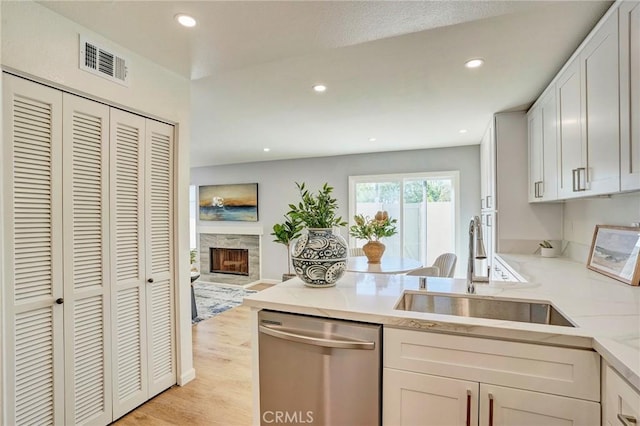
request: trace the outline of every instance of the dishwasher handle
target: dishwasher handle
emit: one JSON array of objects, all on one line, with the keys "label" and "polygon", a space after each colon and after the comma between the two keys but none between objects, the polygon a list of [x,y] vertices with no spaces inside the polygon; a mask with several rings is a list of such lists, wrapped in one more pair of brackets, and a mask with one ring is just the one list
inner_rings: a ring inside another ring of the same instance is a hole
[{"label": "dishwasher handle", "polygon": [[375,349],[375,342],[355,340],[339,340],[322,338],[286,331],[281,327],[275,326],[259,325],[259,332],[278,338],[305,344],[331,348],[350,349],[371,350]]}]

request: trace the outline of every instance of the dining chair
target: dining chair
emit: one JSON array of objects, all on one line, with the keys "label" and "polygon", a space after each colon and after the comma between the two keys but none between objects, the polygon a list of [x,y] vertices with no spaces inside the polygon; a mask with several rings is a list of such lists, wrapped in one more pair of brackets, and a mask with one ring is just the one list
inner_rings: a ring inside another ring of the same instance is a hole
[{"label": "dining chair", "polygon": [[351,248],[350,247],[349,252],[350,257],[364,256],[365,255],[363,249],[361,248]]},{"label": "dining chair", "polygon": [[433,266],[437,266],[439,269],[439,277],[453,277],[457,260],[457,256],[453,253],[445,253],[438,256],[434,261]]},{"label": "dining chair", "polygon": [[429,266],[427,267],[423,267],[412,270],[406,273],[406,275],[415,276],[439,277],[439,267],[435,266]]}]

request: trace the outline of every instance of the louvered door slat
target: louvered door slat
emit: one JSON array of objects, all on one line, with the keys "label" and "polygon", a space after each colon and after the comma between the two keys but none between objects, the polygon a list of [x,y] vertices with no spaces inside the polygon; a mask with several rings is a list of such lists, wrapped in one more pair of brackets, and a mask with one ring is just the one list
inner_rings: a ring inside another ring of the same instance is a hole
[{"label": "louvered door slat", "polygon": [[[14,165],[14,193],[17,198],[28,198],[34,203],[42,202],[50,206],[52,186],[52,166],[51,161],[53,148],[51,138],[53,123],[53,104],[38,103],[34,100],[16,97],[12,105],[14,126],[18,130],[13,133],[13,162],[26,162],[34,155],[42,167],[40,175],[33,175],[22,171]],[[40,252],[40,256],[32,257],[33,261],[22,261],[24,252],[31,248],[29,237],[21,238],[15,233],[14,248],[15,270],[27,270],[38,265],[48,265],[45,270],[52,271],[51,239],[53,222],[51,208],[43,208],[39,214],[14,204],[14,229],[26,228],[28,234],[32,234],[33,230],[38,230],[47,249]],[[49,274],[40,286],[32,286],[29,275],[18,273],[15,282],[15,301],[19,302],[45,296],[53,296],[53,275]],[[40,139],[29,138],[28,135],[41,135]]]},{"label": "louvered door slat", "polygon": [[153,396],[176,383],[175,362],[174,293],[172,259],[173,251],[172,214],[173,194],[172,187],[173,165],[173,127],[156,121],[148,120],[146,147],[147,152],[146,167],[146,225],[148,246],[147,259],[148,275],[153,278],[153,283],[147,286],[149,302],[147,308],[147,320],[149,324],[149,333],[148,344],[149,348],[150,382],[149,393]]},{"label": "louvered door slat", "polygon": [[[38,423],[43,424],[53,422],[54,400],[54,318],[52,306],[35,311],[17,314],[15,320],[16,334],[15,349],[16,357],[15,370],[16,424]],[[32,417],[33,412],[37,412],[36,416]]]},{"label": "louvered door slat", "polygon": [[62,296],[62,229],[61,214],[62,178],[61,173],[62,157],[62,93],[3,73],[3,138],[1,159],[4,163],[3,180],[7,189],[3,208],[5,257],[3,263],[4,282],[8,283],[1,312],[7,325],[5,340],[7,346],[3,354],[9,367],[6,372],[6,409],[5,418],[9,424],[63,424],[63,358],[62,307],[54,303],[55,298]]},{"label": "louvered door slat", "polygon": [[64,94],[64,126],[63,131],[65,140],[64,159],[65,166],[63,179],[66,190],[64,194],[65,264],[65,368],[67,395],[65,410],[67,424],[103,425],[112,422],[111,395],[111,356],[110,305],[111,291],[110,284],[108,232],[109,226],[108,172],[109,168],[109,110],[107,106],[68,94]]},{"label": "louvered door slat", "polygon": [[145,391],[145,385],[143,381],[142,358],[140,355],[143,351],[141,343],[142,338],[141,334],[143,317],[142,319],[140,315],[140,293],[138,288],[134,287],[119,292],[117,303],[118,305],[118,332],[117,336],[118,346],[118,377],[117,390],[118,396],[121,401],[125,401]]},{"label": "louvered door slat", "polygon": [[145,258],[144,249],[146,245],[144,223],[144,159],[145,119],[136,115],[113,109],[110,113],[110,153],[111,167],[110,188],[111,222],[110,233],[111,247],[112,293],[113,357],[113,415],[115,420],[148,399],[148,390],[145,306],[146,302],[145,285]]}]

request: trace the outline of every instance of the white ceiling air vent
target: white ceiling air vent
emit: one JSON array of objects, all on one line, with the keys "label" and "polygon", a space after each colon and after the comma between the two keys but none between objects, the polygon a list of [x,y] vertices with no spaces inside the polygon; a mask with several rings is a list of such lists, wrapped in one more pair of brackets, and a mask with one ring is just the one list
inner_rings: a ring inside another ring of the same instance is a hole
[{"label": "white ceiling air vent", "polygon": [[102,47],[80,35],[80,53],[79,62],[80,68],[91,73],[123,85],[128,86],[128,78],[127,65],[128,61],[122,56]]}]

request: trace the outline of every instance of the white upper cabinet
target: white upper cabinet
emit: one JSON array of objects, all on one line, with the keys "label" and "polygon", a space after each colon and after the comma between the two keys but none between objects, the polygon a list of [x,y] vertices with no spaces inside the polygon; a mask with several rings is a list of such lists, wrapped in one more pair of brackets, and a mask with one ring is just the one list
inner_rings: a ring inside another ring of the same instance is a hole
[{"label": "white upper cabinet", "polygon": [[528,131],[529,168],[529,192],[528,196],[529,202],[533,202],[538,201],[538,187],[542,179],[542,131],[541,108],[535,106],[527,113]]},{"label": "white upper cabinet", "polygon": [[640,57],[640,2],[634,1],[626,1],[621,4],[619,9],[620,71],[620,121],[621,153],[621,191],[640,190]]},{"label": "white upper cabinet", "polygon": [[613,13],[585,46],[580,56],[582,79],[582,107],[583,119],[582,124],[583,134],[582,153],[584,173],[580,173],[579,191],[583,190],[590,195],[611,193],[620,191],[620,150],[619,101],[618,18],[617,13]]},{"label": "white upper cabinet", "polygon": [[494,130],[494,122],[492,120],[483,137],[480,148],[481,164],[481,209],[495,209],[495,153]]},{"label": "white upper cabinet", "polygon": [[529,201],[532,202],[557,200],[558,194],[557,157],[557,114],[555,85],[553,85],[542,96],[539,103],[530,110],[528,114],[529,144]]},{"label": "white upper cabinet", "polygon": [[570,198],[578,195],[577,176],[583,164],[582,152],[581,115],[581,80],[580,69],[578,60],[574,60],[564,71],[560,76],[557,83],[559,139],[559,151],[560,155],[559,170],[559,185],[558,190],[560,198]]},{"label": "white upper cabinet", "polygon": [[[555,90],[551,86],[530,112],[530,201],[546,201],[615,193],[621,191],[621,175],[627,174],[631,183],[629,189],[640,189],[640,157],[632,148],[632,139],[625,132],[625,125],[632,128],[631,122],[638,122],[638,115],[629,112],[633,106],[626,86],[637,85],[637,80],[624,75],[624,68],[632,69],[627,60],[629,40],[619,41],[619,10],[613,9],[606,16],[555,80]],[[553,155],[557,155],[557,189],[545,182],[549,179],[552,183],[554,171],[546,163],[553,162]],[[621,7],[629,11],[623,13],[629,28],[634,16],[632,5],[623,2]],[[556,99],[551,98],[550,92],[555,92]],[[551,149],[555,140],[558,149]],[[622,25],[620,31],[630,32]],[[621,166],[621,139],[623,157]]]},{"label": "white upper cabinet", "polygon": [[559,165],[560,182],[559,194],[562,199],[618,192],[620,188],[620,155],[618,67],[618,16],[613,12],[584,46],[580,53],[559,77],[557,84],[560,158]]}]

